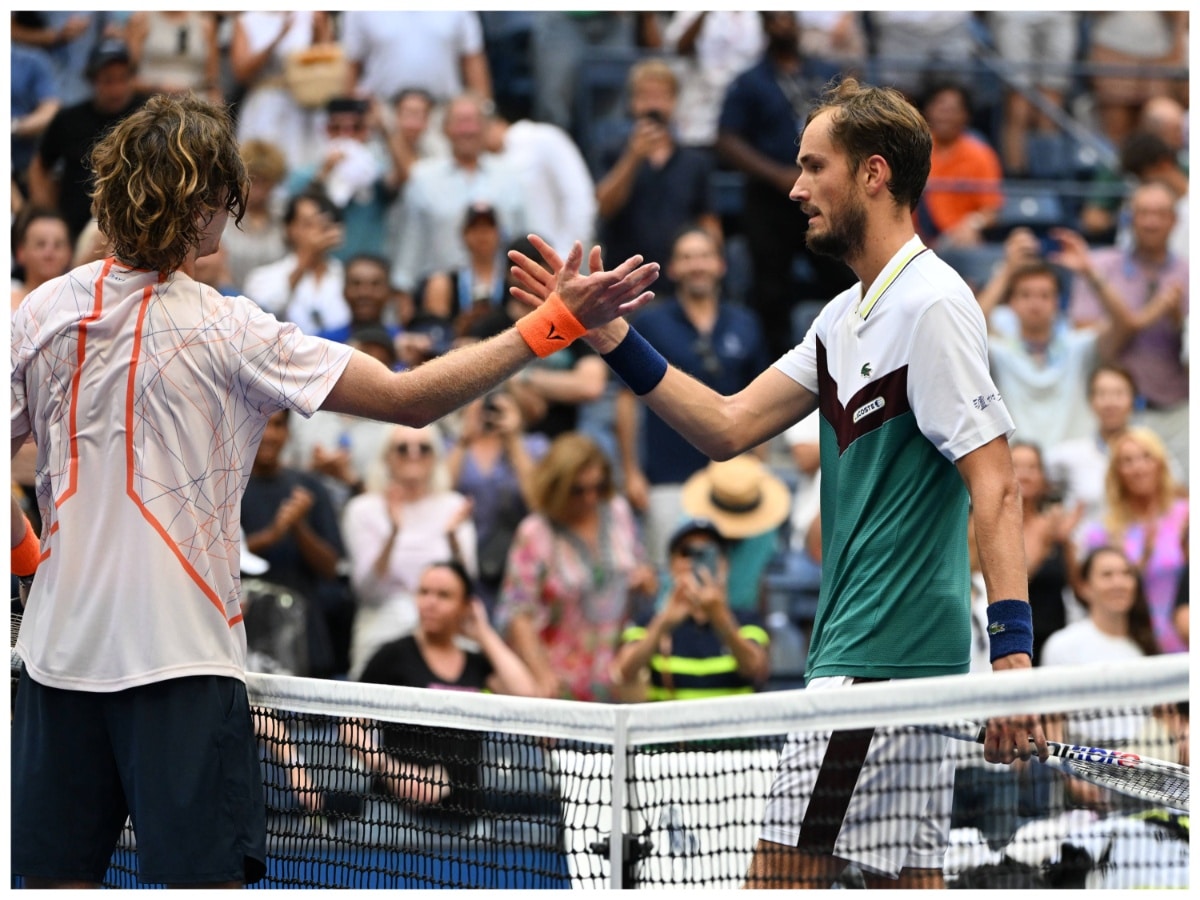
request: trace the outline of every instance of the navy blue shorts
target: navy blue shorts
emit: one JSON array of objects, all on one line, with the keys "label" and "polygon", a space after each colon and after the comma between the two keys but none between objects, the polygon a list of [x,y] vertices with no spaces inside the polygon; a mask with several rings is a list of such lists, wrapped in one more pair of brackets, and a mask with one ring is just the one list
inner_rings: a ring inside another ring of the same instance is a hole
[{"label": "navy blue shorts", "polygon": [[40,685],[22,671],[13,718],[11,774],[12,870],[23,876],[101,882],[128,815],[132,820],[137,840],[138,880],[145,883],[200,884],[258,881],[265,872],[265,805],[261,770],[244,683],[229,677],[197,676],[172,679],[116,692],[89,692],[56,689]]}]

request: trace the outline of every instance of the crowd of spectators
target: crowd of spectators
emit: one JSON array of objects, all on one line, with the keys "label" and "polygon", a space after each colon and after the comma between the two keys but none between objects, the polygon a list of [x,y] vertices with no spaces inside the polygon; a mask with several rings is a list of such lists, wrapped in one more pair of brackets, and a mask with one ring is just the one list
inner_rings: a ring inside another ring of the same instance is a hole
[{"label": "crowd of spectators", "polygon": [[[790,199],[798,127],[825,81],[843,71],[901,88],[926,116],[934,136],[931,182],[915,215],[922,238],[964,268],[990,325],[993,373],[1018,426],[1013,455],[1023,490],[1038,654],[1061,646],[1102,589],[1078,561],[1114,547],[1142,582],[1154,638],[1138,648],[1185,651],[1186,530],[1188,511],[1187,13],[1161,12],[724,13],[718,12],[261,12],[11,13],[12,303],[105,248],[91,221],[86,150],[104,130],[160,91],[193,91],[232,108],[252,186],[245,217],[203,269],[223,292],[240,293],[303,330],[358,346],[401,369],[498,332],[525,311],[508,293],[507,248],[537,257],[524,235],[537,232],[559,250],[596,238],[610,260],[638,253],[664,264],[656,301],[638,316],[639,330],[674,364],[722,392],[735,392],[803,336],[806,314],[853,281],[848,268],[807,251],[804,218]],[[733,654],[739,690],[768,685],[767,571],[803,572],[796,590],[820,581],[816,419],[752,455],[716,470],[612,379],[602,361],[581,344],[539,362],[436,427],[413,431],[320,412],[307,421],[272,420],[253,465],[242,511],[247,547],[270,563],[265,577],[307,603],[308,642],[299,674],[359,678],[386,667],[375,656],[421,649],[427,671],[458,666],[448,635],[456,626],[483,643],[488,669],[525,693],[591,700],[686,696],[686,683],[670,676],[672,653]],[[425,610],[422,577],[453,563],[451,612]],[[1051,220],[1024,208],[1032,187],[1054,196]],[[32,456],[14,459],[14,491],[32,484]],[[756,514],[753,527],[723,516],[730,502]],[[1104,633],[1114,618],[1091,611],[1091,629]],[[712,545],[718,557],[709,569],[692,566]]]}]

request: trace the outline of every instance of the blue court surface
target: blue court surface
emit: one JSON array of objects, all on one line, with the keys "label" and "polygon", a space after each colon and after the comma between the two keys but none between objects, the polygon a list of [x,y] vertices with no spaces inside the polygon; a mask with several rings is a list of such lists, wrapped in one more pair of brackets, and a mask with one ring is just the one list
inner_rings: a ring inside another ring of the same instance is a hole
[{"label": "blue court surface", "polygon": [[[423,890],[446,888],[506,889],[571,889],[571,880],[565,854],[547,850],[507,848],[489,851],[482,848],[453,859],[434,857],[410,851],[384,850],[356,847],[331,848],[315,853],[307,849],[303,859],[290,859],[285,856],[269,855],[267,875],[254,888],[274,889],[299,887],[416,889]],[[136,864],[134,852],[119,849],[106,878],[106,885],[118,888],[152,887],[138,884],[132,871]]]}]

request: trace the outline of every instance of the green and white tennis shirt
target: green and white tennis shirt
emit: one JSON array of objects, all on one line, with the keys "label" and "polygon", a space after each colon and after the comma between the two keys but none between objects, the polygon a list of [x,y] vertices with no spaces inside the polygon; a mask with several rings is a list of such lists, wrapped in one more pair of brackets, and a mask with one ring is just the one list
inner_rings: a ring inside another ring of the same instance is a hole
[{"label": "green and white tennis shirt", "polygon": [[966,536],[969,496],[954,461],[997,437],[1011,434],[1014,426],[989,373],[985,321],[975,298],[957,273],[914,237],[893,258],[864,295],[860,283],[834,298],[821,312],[803,342],[775,363],[776,368],[819,396],[821,466],[822,585],[806,671],[807,679],[836,675],[884,678],[930,676],[968,672],[970,653],[969,567]]}]

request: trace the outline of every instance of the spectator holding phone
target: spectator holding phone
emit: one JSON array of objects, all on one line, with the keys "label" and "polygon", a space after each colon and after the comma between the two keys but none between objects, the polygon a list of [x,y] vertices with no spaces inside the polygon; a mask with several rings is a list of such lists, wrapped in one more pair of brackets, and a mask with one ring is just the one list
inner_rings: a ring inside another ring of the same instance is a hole
[{"label": "spectator holding phone", "polygon": [[628,684],[648,673],[647,700],[694,699],[756,691],[768,678],[768,633],[753,613],[739,612],[736,616],[729,607],[726,586],[728,570],[724,539],[714,523],[705,519],[687,519],[676,530],[668,543],[670,584],[662,609],[636,617],[622,634],[622,645],[612,664],[613,683]]},{"label": "spectator holding phone", "polygon": [[600,149],[596,190],[599,219],[599,238],[609,255],[619,259],[626,248],[635,247],[647,260],[661,262],[665,274],[675,236],[688,224],[700,225],[719,242],[723,240],[720,221],[711,208],[708,186],[712,163],[700,149],[678,145],[674,122],[679,86],[675,72],[662,59],[649,59],[632,66],[628,80],[630,127],[628,134]]},{"label": "spectator holding phone", "polygon": [[[1055,229],[1050,233],[1057,249],[1043,258],[1036,238],[1029,231],[1014,232],[1006,243],[1005,262],[977,298],[990,326],[989,356],[992,376],[1007,406],[1013,411],[1017,439],[1035,441],[1049,449],[1064,441],[1090,437],[1096,432],[1097,422],[1087,403],[1089,374],[1100,364],[1111,361],[1137,326],[1132,314],[1111,289],[1100,282],[1083,237],[1068,229]],[[1073,273],[1075,280],[1095,281],[1109,318],[1085,327],[1071,327],[1061,312],[1062,287],[1060,267]],[[1015,321],[1015,329],[1003,323],[998,304],[1003,303]],[[985,396],[975,402],[990,402]]]}]

